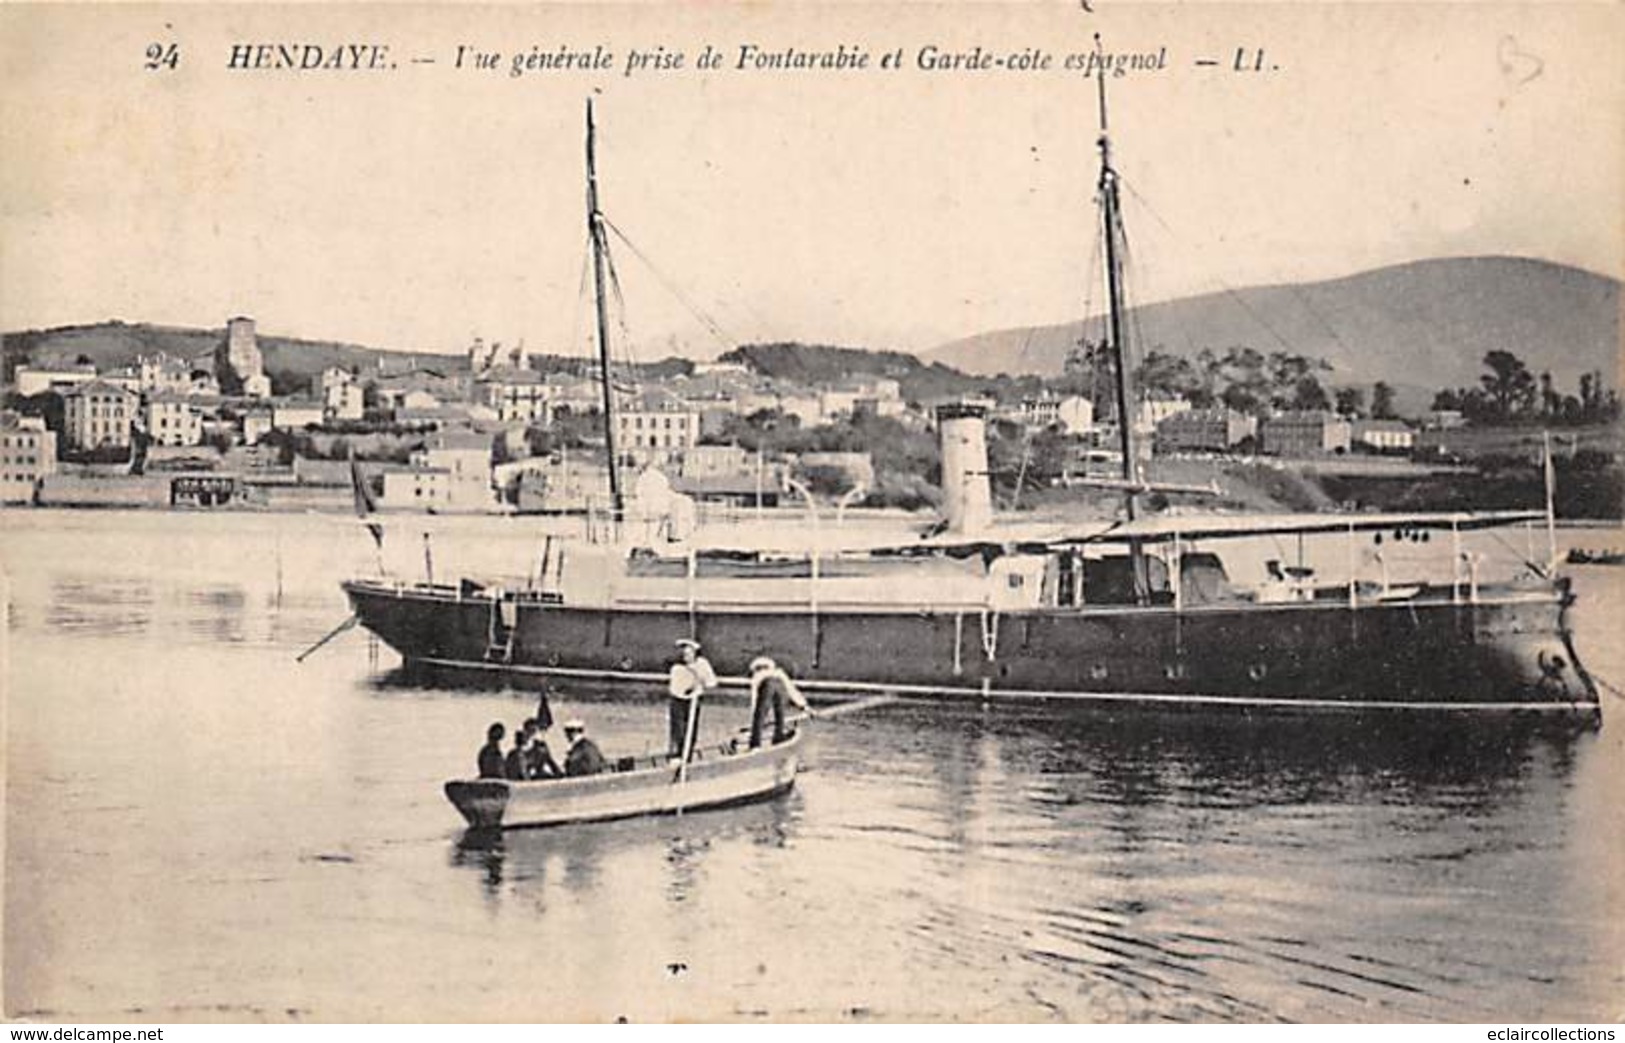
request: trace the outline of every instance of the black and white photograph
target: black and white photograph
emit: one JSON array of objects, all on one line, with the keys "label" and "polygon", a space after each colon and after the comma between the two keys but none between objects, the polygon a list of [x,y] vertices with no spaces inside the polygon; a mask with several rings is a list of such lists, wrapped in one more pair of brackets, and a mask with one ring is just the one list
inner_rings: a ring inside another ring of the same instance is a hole
[{"label": "black and white photograph", "polygon": [[0,510],[3,1015],[9,1024],[748,1023],[1464,1024],[1557,1026],[1602,1041],[1625,1015],[1625,483],[1620,287],[1625,275],[1625,9],[1605,3],[1149,3],[1081,0],[1039,4],[0,5]]}]

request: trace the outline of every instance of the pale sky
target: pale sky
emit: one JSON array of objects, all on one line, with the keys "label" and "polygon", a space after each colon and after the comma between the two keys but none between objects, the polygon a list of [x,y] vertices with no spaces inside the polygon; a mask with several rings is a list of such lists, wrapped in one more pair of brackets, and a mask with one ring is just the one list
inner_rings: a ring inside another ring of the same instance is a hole
[{"label": "pale sky", "polygon": [[[1145,5],[1096,0],[1093,16],[1075,4],[1029,6],[284,8],[0,8],[0,329],[13,330],[107,319],[218,327],[229,314],[253,314],[266,332],[412,350],[461,351],[474,335],[561,353],[585,350],[590,306],[578,295],[584,252],[582,129],[584,97],[597,91],[603,209],[678,289],[737,340],[803,340],[915,351],[988,329],[1071,320],[1102,292],[1086,285],[1095,229],[1095,81],[1058,67],[1101,31],[1111,52],[1167,52],[1168,68],[1109,80],[1115,155],[1126,182],[1137,300],[1339,275],[1414,258],[1476,254],[1529,255],[1625,277],[1625,16],[1617,5]],[[723,350],[624,246],[618,253],[636,358]],[[388,43],[393,72],[227,71],[232,43]],[[743,42],[770,51],[861,46],[872,58],[903,48],[902,70],[745,72],[732,67]],[[964,51],[978,45],[998,55],[1039,47],[1056,56],[1049,72],[927,72],[915,65],[922,46]],[[508,73],[513,52],[561,45],[614,51],[614,71]],[[621,75],[627,49],[660,45],[688,56],[682,71]],[[457,45],[502,53],[496,72],[453,69]],[[151,42],[179,44],[177,70],[144,71],[144,50]],[[1271,72],[1230,72],[1236,49],[1263,47]],[[706,42],[726,55],[720,72],[691,67]]]}]

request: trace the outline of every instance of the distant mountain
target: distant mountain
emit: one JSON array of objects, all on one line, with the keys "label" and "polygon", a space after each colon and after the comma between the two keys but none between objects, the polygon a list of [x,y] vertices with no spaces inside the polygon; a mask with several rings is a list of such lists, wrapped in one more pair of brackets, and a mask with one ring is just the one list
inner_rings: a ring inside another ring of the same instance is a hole
[{"label": "distant mountain", "polygon": [[[1329,281],[1248,288],[1163,302],[1133,309],[1131,327],[1140,331],[1140,350],[1154,348],[1181,355],[1245,345],[1266,353],[1283,350],[1322,358],[1336,367],[1327,384],[1369,384],[1380,379],[1419,395],[1444,387],[1476,385],[1485,354],[1498,348],[1514,352],[1536,375],[1549,370],[1559,388],[1572,393],[1582,372],[1601,369],[1608,381],[1618,379],[1620,348],[1620,281],[1578,269],[1531,259],[1480,257],[1429,260],[1387,267]],[[1099,330],[1099,319],[1062,325],[1000,330],[957,340],[925,353],[925,358],[975,373],[1060,373],[1068,351],[1087,330]]]},{"label": "distant mountain", "polygon": [[[211,353],[225,339],[225,327],[210,329],[133,324],[112,320],[102,323],[3,334],[4,376],[10,382],[17,364],[44,366],[73,363],[83,355],[104,372],[134,364],[139,356],[163,352],[178,358],[194,358]],[[298,339],[261,333],[257,339],[268,375],[303,383],[333,365],[376,370],[381,363],[392,372],[409,368],[467,369],[468,361],[462,356],[382,350],[346,343]]]}]

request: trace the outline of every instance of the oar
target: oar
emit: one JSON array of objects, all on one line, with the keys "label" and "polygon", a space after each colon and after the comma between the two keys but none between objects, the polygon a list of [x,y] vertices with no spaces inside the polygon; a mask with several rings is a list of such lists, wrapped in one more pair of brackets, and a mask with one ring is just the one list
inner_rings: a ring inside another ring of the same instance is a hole
[{"label": "oar", "polygon": [[799,720],[810,716],[820,720],[878,708],[903,701],[903,697],[895,694],[883,694],[868,698],[842,703],[816,712],[798,715]]},{"label": "oar", "polygon": [[340,634],[355,626],[359,621],[359,616],[352,615],[328,633],[319,640],[296,657],[296,663],[301,663],[309,656]]},{"label": "oar", "polygon": [[[696,691],[689,701],[689,706],[683,746],[676,779],[676,783],[681,786],[686,783],[686,779],[688,763],[696,736],[697,715],[700,693]],[[682,804],[679,803],[679,812]]]},{"label": "oar", "polygon": [[[883,694],[877,696],[838,704],[834,706],[814,712],[810,711],[793,715],[786,719],[786,724],[796,724],[811,719],[822,720],[881,707],[904,701],[903,696],[892,694]],[[749,725],[738,729],[739,734],[747,734],[750,730]]]}]

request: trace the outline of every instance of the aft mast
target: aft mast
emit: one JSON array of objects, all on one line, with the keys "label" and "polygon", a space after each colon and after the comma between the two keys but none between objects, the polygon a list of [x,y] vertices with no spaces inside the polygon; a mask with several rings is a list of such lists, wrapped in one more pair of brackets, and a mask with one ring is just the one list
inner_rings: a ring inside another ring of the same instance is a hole
[{"label": "aft mast", "polygon": [[[1130,404],[1132,399],[1124,329],[1124,312],[1122,276],[1123,231],[1117,174],[1111,162],[1104,70],[1106,66],[1102,52],[1097,65],[1100,135],[1098,141],[1101,163],[1098,186],[1101,204],[1108,300],[1108,332],[1115,379],[1115,394],[1125,509],[1128,521],[1137,518],[1137,493],[1145,484],[1140,468]],[[1135,600],[1143,604],[1149,599],[1149,579],[1143,551],[1137,540],[1129,544]],[[1103,51],[1100,36],[1095,34],[1097,53]]]},{"label": "aft mast", "polygon": [[593,259],[597,338],[606,448],[611,498],[612,523],[617,524],[622,520],[624,508],[617,451],[613,391],[611,378],[605,279],[606,247],[603,218],[599,205],[596,171],[594,110],[590,96],[587,100],[586,118],[587,223]]}]

